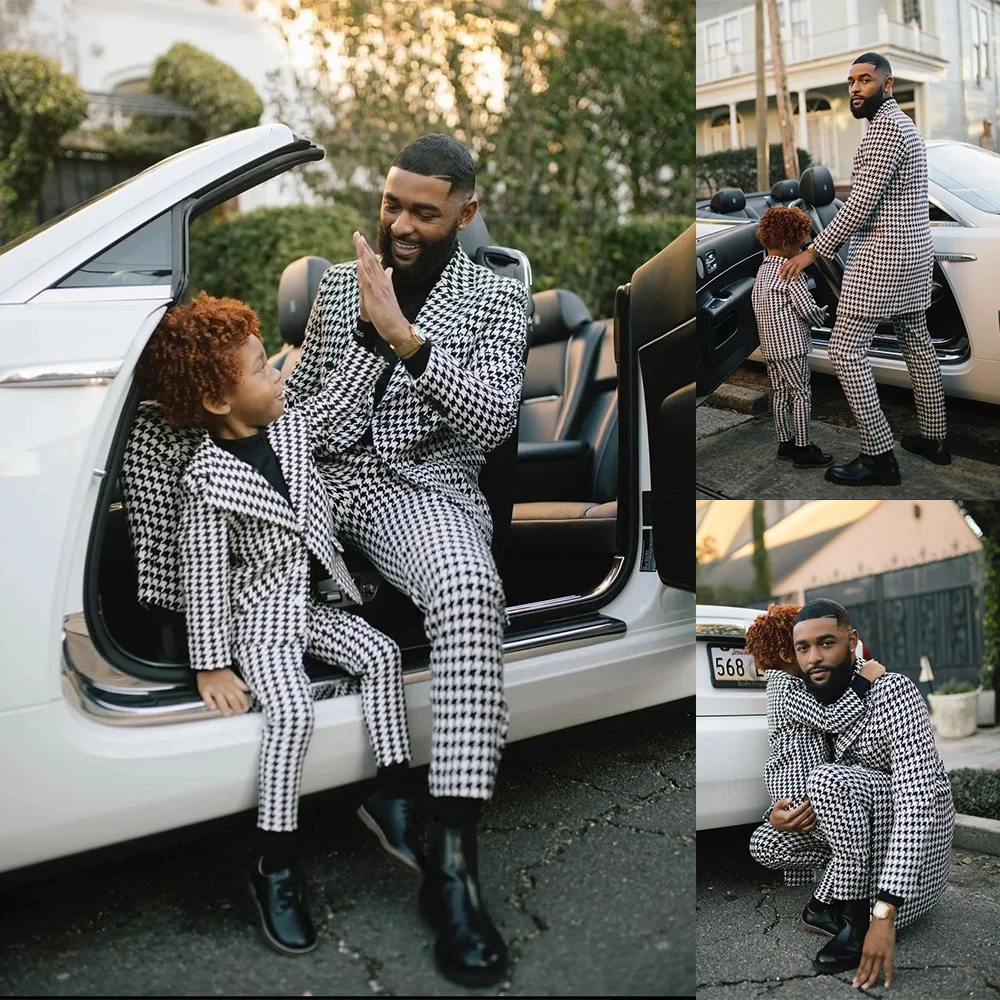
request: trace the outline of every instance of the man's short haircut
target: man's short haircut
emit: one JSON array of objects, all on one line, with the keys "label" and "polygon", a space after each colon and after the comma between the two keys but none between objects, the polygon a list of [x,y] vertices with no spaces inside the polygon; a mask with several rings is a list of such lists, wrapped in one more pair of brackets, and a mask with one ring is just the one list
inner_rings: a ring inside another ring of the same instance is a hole
[{"label": "man's short haircut", "polygon": [[887,58],[878,53],[872,52],[867,52],[857,57],[854,61],[854,65],[865,63],[874,65],[877,70],[885,76],[892,76],[892,71],[891,66]]},{"label": "man's short haircut", "polygon": [[465,146],[452,137],[444,134],[427,134],[414,140],[401,150],[391,164],[399,169],[426,176],[433,176],[450,182],[450,192],[470,196],[475,192],[476,168],[471,155]]},{"label": "man's short haircut", "polygon": [[851,623],[847,609],[837,602],[829,599],[816,599],[805,604],[795,618],[795,624],[809,620],[827,617],[835,618],[839,626],[851,628]]}]

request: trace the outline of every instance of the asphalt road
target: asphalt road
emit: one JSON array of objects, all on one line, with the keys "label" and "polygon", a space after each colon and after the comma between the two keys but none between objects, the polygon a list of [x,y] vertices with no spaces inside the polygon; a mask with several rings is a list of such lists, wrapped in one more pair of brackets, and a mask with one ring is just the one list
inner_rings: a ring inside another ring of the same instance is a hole
[{"label": "asphalt road", "polygon": [[[825,482],[822,470],[794,470],[788,462],[778,462],[774,456],[776,446],[769,398],[766,411],[753,415],[703,405],[698,411],[697,480],[700,497],[836,498],[855,495],[856,491]],[[904,482],[898,487],[866,488],[863,495],[875,498],[913,497],[936,498],[992,498],[996,494],[997,468],[1000,463],[1000,407],[948,397],[949,443],[955,460],[951,466],[939,467],[904,451],[897,443],[904,434],[920,432],[911,390],[879,385],[880,400],[897,442],[895,451]],[[853,460],[860,448],[854,420],[835,376],[812,373],[812,416],[814,441],[840,461]],[[764,366],[748,361],[729,377],[727,384],[770,394],[770,387]]]},{"label": "asphalt road", "polygon": [[[784,887],[780,874],[757,865],[749,856],[747,846],[752,826],[698,833],[698,997],[707,1000],[744,1000],[751,997],[806,997],[816,1000],[861,996],[851,985],[853,973],[819,977],[812,971],[811,960],[826,939],[805,931],[800,922],[800,913],[812,890],[807,887]],[[883,976],[866,995],[897,1000],[930,1000],[970,997],[995,999],[1000,993],[1000,858],[955,850],[949,886],[941,902],[930,914],[898,933],[892,985],[886,990]]]},{"label": "asphalt road", "polygon": [[[254,860],[253,815],[231,818],[190,840],[38,881],[0,886],[0,995],[162,995],[359,996],[468,995],[441,978],[433,967],[430,932],[420,923],[415,900],[420,878],[383,854],[353,813],[366,788],[358,786],[307,799],[303,807],[304,859],[320,946],[309,955],[287,959],[264,946],[245,878]],[[482,884],[492,914],[511,947],[513,966],[509,981],[485,995],[690,995],[694,987],[695,950],[694,737],[692,700],[510,745],[506,752],[496,796],[485,814],[480,842]]]}]

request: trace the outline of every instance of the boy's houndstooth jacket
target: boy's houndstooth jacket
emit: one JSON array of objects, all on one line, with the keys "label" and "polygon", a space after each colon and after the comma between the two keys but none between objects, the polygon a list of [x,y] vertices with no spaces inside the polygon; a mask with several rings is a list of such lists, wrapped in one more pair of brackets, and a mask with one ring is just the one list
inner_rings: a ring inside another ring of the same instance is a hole
[{"label": "boy's houndstooth jacket", "polygon": [[765,361],[792,359],[808,354],[811,348],[811,326],[822,326],[826,315],[810,294],[804,273],[789,283],[779,277],[780,269],[786,261],[783,257],[768,255],[758,270],[752,292],[752,303],[758,328],[761,354]]},{"label": "boy's houndstooth jacket", "polygon": [[[363,410],[361,398],[346,392],[337,396],[325,392],[303,401],[297,409],[286,413],[266,429],[297,507],[307,500],[302,519],[292,515],[285,500],[250,465],[214,446],[204,429],[174,427],[166,422],[160,405],[149,401],[140,403],[126,449],[121,475],[122,496],[136,563],[138,601],[181,612],[187,607],[179,570],[177,542],[182,510],[181,480],[198,456],[199,460],[190,488],[200,490],[220,509],[230,509],[233,515],[259,516],[273,525],[298,532],[327,569],[341,568],[337,575],[348,592],[357,599],[355,587],[338,556],[331,555],[330,507],[311,456],[320,439],[328,446],[340,437],[356,439]],[[380,360],[371,356],[358,359],[358,375],[376,370]],[[296,493],[292,481],[311,484],[308,491]],[[320,492],[311,491],[318,482]]]},{"label": "boy's houndstooth jacket", "polygon": [[850,252],[838,303],[838,314],[882,318],[926,310],[930,303],[933,268],[933,248],[928,211],[927,163],[925,142],[911,120],[891,97],[877,110],[855,154],[852,170],[852,190],[846,203],[814,242],[816,251],[828,258],[850,237]]},{"label": "boy's houndstooth jacket", "polygon": [[332,435],[318,454],[328,491],[336,507],[340,492],[349,490],[356,455],[344,455],[345,447],[357,442],[370,424],[375,453],[402,479],[446,497],[474,516],[488,535],[492,529],[488,505],[477,484],[485,453],[504,442],[514,430],[521,398],[527,330],[527,288],[519,281],[499,276],[476,264],[458,247],[415,320],[424,339],[432,343],[426,370],[414,379],[403,364],[396,364],[381,402],[374,411],[372,390],[386,363],[379,357],[371,368],[371,354],[354,338],[360,309],[355,262],[334,265],[322,278],[308,323],[302,355],[285,388],[292,403],[326,388],[360,394],[362,405],[352,432]]},{"label": "boy's houndstooth jacket", "polygon": [[948,872],[955,814],[950,784],[936,744],[926,705],[914,682],[904,675],[892,672],[876,680],[867,696],[865,716],[837,737],[834,761],[884,772],[891,777],[892,805],[892,827],[878,890],[907,900],[913,912],[936,900]]}]

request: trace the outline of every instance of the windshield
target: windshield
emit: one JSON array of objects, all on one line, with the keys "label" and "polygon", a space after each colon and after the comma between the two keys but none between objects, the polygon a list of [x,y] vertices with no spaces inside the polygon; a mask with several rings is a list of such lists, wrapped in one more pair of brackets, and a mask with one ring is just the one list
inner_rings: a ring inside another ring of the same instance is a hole
[{"label": "windshield", "polygon": [[928,147],[928,175],[930,179],[976,209],[985,213],[1000,215],[1000,155],[988,150],[963,144],[946,144]]}]

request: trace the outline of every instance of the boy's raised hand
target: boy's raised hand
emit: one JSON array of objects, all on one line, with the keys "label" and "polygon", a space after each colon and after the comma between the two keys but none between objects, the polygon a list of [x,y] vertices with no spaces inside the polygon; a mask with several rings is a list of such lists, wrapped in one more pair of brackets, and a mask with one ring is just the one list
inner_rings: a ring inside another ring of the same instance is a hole
[{"label": "boy's raised hand", "polygon": [[245,682],[228,667],[214,670],[198,670],[197,675],[197,683],[198,693],[208,708],[218,710],[225,716],[246,712],[250,706],[247,696],[249,689]]}]

